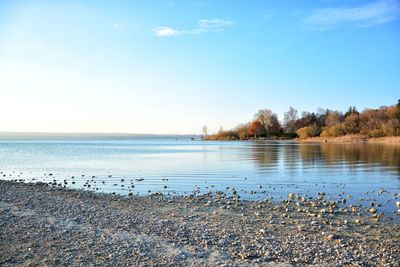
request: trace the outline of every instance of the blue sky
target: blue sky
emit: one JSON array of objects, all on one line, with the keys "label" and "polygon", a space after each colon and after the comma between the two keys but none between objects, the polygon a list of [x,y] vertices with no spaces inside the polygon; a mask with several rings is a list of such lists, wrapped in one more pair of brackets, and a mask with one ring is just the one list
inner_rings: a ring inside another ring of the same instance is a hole
[{"label": "blue sky", "polygon": [[188,133],[200,133],[203,124],[216,131],[221,126],[228,128],[251,119],[254,113],[261,108],[270,108],[282,118],[284,113],[291,105],[301,111],[315,111],[318,107],[344,110],[352,104],[360,109],[395,104],[400,96],[400,0],[390,0],[252,1],[85,1],[14,1],[0,0],[0,131],[85,132]]}]

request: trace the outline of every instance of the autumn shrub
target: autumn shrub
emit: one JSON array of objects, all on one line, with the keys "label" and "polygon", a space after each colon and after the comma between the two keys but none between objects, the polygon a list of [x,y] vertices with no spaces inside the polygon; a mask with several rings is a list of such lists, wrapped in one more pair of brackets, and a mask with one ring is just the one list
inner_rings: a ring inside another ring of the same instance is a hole
[{"label": "autumn shrub", "polygon": [[250,125],[248,129],[248,134],[251,136],[256,136],[254,137],[260,136],[266,133],[266,131],[265,127],[260,121],[256,120],[250,124]]},{"label": "autumn shrub", "polygon": [[396,106],[390,106],[392,107],[388,107],[385,111],[385,116],[389,119],[396,119],[397,115],[397,112],[398,110]]},{"label": "autumn shrub", "polygon": [[296,133],[299,137],[301,139],[305,139],[311,137],[319,136],[319,135],[321,131],[319,127],[315,124],[311,125],[313,126],[309,126],[303,127],[297,130]]},{"label": "autumn shrub", "polygon": [[344,124],[343,122],[344,129],[346,134],[354,134],[359,133],[360,129],[360,117],[358,113],[350,113],[345,119]]},{"label": "autumn shrub", "polygon": [[250,125],[251,124],[247,123],[245,124],[241,124],[235,127],[235,128],[232,130],[236,132],[240,140],[245,140],[249,138],[249,134],[248,133]]},{"label": "autumn shrub", "polygon": [[297,130],[296,133],[299,137],[301,139],[305,139],[312,136],[310,134],[311,130],[311,126],[305,126],[307,127],[303,127]]},{"label": "autumn shrub", "polygon": [[366,132],[369,137],[381,137],[385,136],[384,133],[385,132],[381,129],[371,129]]},{"label": "autumn shrub", "polygon": [[378,109],[374,110],[370,109],[364,110],[360,115],[360,133],[367,135],[370,137],[396,136],[400,135],[400,121],[397,117],[397,106],[391,106],[389,107],[382,107]]},{"label": "autumn shrub", "polygon": [[339,124],[329,127],[325,127],[321,134],[321,137],[335,137],[342,136],[346,134],[345,128],[343,124]]},{"label": "autumn shrub", "polygon": [[211,135],[207,136],[206,140],[239,140],[239,136],[237,132],[231,130],[229,131],[219,131],[218,133]]},{"label": "autumn shrub", "polygon": [[399,99],[397,106],[396,104],[395,108],[396,106],[395,117],[399,122],[400,120],[400,100]]},{"label": "autumn shrub", "polygon": [[384,123],[382,123],[382,127],[381,128],[384,136],[400,136],[400,121],[394,118],[388,120]]},{"label": "autumn shrub", "polygon": [[240,140],[244,140],[248,139],[248,135],[247,131],[243,131],[238,133],[239,134],[239,138]]},{"label": "autumn shrub", "polygon": [[315,122],[311,127],[309,134],[311,135],[311,137],[319,136],[321,132],[321,128],[322,127],[318,126]]}]

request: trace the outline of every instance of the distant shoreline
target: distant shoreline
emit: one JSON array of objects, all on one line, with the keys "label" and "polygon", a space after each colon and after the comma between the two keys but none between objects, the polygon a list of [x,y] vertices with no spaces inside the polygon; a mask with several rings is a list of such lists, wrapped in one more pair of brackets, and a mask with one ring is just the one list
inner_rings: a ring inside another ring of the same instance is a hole
[{"label": "distant shoreline", "polygon": [[188,139],[195,138],[199,139],[201,135],[189,134],[154,134],[132,133],[66,133],[58,132],[60,133],[38,132],[0,132],[0,140],[11,140],[34,139],[119,139],[124,138],[128,139],[131,138],[169,138]]},{"label": "distant shoreline", "polygon": [[152,134],[130,133],[50,133],[42,132],[44,133],[36,132],[0,132],[0,140],[61,140],[75,140],[106,139],[110,140],[121,139],[133,139],[137,138],[150,139],[152,138],[157,139],[168,138],[183,139],[207,141],[286,141],[290,141],[302,143],[364,143],[368,142],[400,145],[400,136],[395,136],[379,137],[375,138],[364,135],[348,135],[336,137],[309,137],[305,139],[295,138],[290,138],[286,136],[254,137],[242,140],[232,139],[217,139],[217,140],[205,138],[200,135],[190,134]]},{"label": "distant shoreline", "polygon": [[226,139],[222,140],[202,139],[204,141],[291,141],[301,143],[338,143],[336,144],[343,143],[369,143],[367,142],[373,143],[396,144],[400,144],[400,136],[396,136],[380,137],[375,138],[361,135],[344,135],[346,136],[332,137],[327,138],[321,137],[310,137],[305,139],[295,138],[284,138],[268,137],[252,138],[241,140]]},{"label": "distant shoreline", "polygon": [[359,135],[345,135],[347,136],[333,137],[329,138],[319,137],[310,137],[306,139],[295,139],[295,141],[303,143],[376,143],[393,144],[400,145],[400,136],[385,137],[373,138],[365,136]]}]

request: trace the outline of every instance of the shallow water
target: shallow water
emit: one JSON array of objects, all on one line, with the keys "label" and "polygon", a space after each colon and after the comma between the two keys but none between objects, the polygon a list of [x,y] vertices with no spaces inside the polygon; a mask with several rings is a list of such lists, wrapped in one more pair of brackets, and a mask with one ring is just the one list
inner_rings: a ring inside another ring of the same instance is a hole
[{"label": "shallow water", "polygon": [[400,146],[376,144],[301,144],[289,141],[271,142],[246,142],[192,141],[188,139],[162,138],[139,138],[125,139],[116,139],[52,140],[0,140],[0,168],[2,179],[22,179],[28,182],[54,182],[62,186],[92,190],[99,192],[123,194],[143,194],[158,192],[169,194],[187,194],[197,190],[201,192],[221,190],[230,193],[234,188],[242,198],[249,199],[271,197],[278,199],[284,197],[290,192],[315,197],[317,192],[326,192],[328,196],[337,198],[337,194],[352,195],[348,203],[361,203],[367,205],[373,202],[382,204],[377,210],[388,212],[395,212],[395,198],[393,194],[400,193]]}]

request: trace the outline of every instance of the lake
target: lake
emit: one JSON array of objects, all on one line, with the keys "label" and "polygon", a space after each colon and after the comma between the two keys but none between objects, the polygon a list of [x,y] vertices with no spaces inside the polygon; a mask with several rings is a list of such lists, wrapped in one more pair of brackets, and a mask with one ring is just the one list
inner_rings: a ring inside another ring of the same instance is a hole
[{"label": "lake", "polygon": [[70,188],[80,188],[97,192],[123,194],[146,194],[158,192],[166,194],[189,194],[194,192],[201,193],[220,190],[230,194],[234,190],[244,199],[253,199],[268,198],[281,199],[290,192],[313,197],[319,192],[326,192],[328,197],[337,198],[340,193],[343,197],[352,196],[347,199],[348,203],[368,205],[373,202],[383,205],[377,209],[388,213],[396,211],[394,194],[400,193],[400,146],[380,144],[306,144],[289,141],[266,141],[262,142],[246,141],[241,142],[209,141],[169,138],[85,138],[87,139],[11,140],[0,140],[0,168],[2,179],[11,180],[20,179],[27,182],[50,182]]}]

